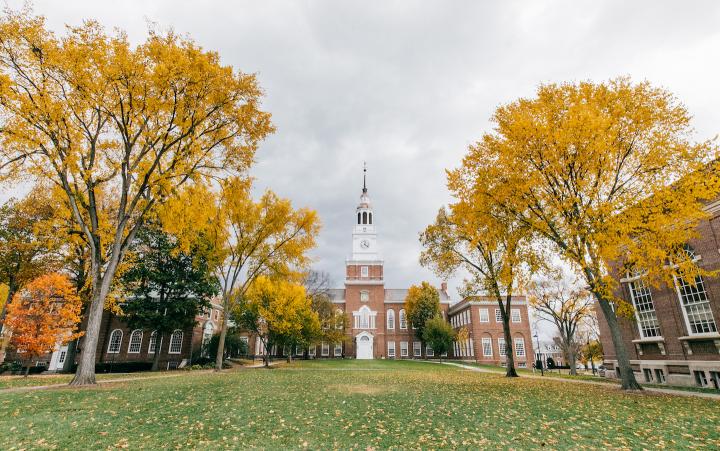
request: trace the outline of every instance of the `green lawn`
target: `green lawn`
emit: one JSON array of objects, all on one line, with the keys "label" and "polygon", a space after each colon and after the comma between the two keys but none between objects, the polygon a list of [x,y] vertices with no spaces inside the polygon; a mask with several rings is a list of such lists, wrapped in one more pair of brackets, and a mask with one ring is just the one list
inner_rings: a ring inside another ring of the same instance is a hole
[{"label": "green lawn", "polygon": [[711,400],[648,394],[625,394],[613,387],[524,378],[507,379],[498,374],[480,373],[432,363],[377,361],[299,362],[273,369],[243,369],[222,374],[189,372],[179,377],[132,381],[86,389],[62,389],[0,394],[0,449],[43,448],[95,449],[116,446],[148,449],[190,447],[209,449],[226,448],[261,448],[272,449],[305,448],[481,448],[639,448],[720,447],[720,403]]},{"label": "green lawn", "polygon": [[[31,375],[24,377],[20,375],[10,376],[0,376],[0,389],[23,387],[51,385],[69,383],[73,376],[72,374],[49,374],[45,375]],[[146,377],[155,377],[167,374],[163,372],[137,372],[135,373],[120,373],[98,374],[95,380],[118,379]]]}]

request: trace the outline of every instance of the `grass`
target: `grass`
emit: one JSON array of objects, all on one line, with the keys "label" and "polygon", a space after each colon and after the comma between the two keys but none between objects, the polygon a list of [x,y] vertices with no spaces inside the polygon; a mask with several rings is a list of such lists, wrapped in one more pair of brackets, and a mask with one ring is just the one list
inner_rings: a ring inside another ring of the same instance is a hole
[{"label": "grass", "polygon": [[[73,376],[72,374],[48,374],[46,375],[29,375],[27,378],[21,375],[9,376],[0,376],[0,389],[50,385],[59,384],[64,384],[69,383]],[[133,373],[120,373],[98,374],[95,380],[123,379],[127,378],[150,377],[155,377],[168,374],[164,372],[137,372]]]},{"label": "grass", "polygon": [[89,389],[60,389],[0,394],[0,449],[45,448],[97,449],[111,447],[128,447],[132,449],[209,448],[264,448],[268,449],[311,448],[516,448],[675,448],[720,447],[720,412],[717,401],[664,395],[626,394],[611,386],[578,384],[525,378],[507,379],[500,374],[472,372],[448,365],[395,361],[316,361],[295,363],[271,369],[244,369],[220,374],[189,372],[179,377],[150,379],[103,385]]}]

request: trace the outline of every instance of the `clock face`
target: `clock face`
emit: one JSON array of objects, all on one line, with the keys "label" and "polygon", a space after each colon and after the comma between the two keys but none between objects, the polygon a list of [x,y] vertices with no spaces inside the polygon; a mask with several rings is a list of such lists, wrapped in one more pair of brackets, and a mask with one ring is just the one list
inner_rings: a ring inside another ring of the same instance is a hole
[{"label": "clock face", "polygon": [[369,248],[370,244],[368,240],[362,240],[360,244],[363,249],[365,249]]}]

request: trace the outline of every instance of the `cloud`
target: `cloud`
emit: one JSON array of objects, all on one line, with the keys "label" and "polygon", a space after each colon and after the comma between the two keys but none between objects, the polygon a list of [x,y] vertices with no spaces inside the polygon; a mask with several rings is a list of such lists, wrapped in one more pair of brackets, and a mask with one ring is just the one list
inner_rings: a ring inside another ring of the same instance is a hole
[{"label": "cloud", "polygon": [[47,16],[50,26],[60,32],[65,24],[77,24],[83,18],[95,18],[106,26],[123,28],[136,43],[146,38],[148,20],[191,36],[207,49],[217,50],[226,64],[257,75],[266,93],[264,105],[273,115],[278,131],[261,146],[254,171],[258,191],[271,188],[300,206],[316,208],[325,224],[315,254],[318,268],[329,271],[337,285],[342,285],[345,259],[350,252],[354,210],[360,194],[363,160],[368,162],[368,187],[375,207],[379,238],[385,258],[387,287],[403,287],[424,280],[439,281],[418,265],[418,233],[433,220],[438,208],[449,201],[443,169],[457,166],[467,146],[491,128],[488,119],[498,105],[532,94],[538,83],[582,79],[602,80],[620,75],[653,81],[677,93],[694,114],[699,138],[715,136],[720,122],[720,94],[714,79],[718,71],[720,5],[715,2],[497,2],[353,2],[149,1],[114,2],[96,0],[67,2],[37,1],[35,11]]}]

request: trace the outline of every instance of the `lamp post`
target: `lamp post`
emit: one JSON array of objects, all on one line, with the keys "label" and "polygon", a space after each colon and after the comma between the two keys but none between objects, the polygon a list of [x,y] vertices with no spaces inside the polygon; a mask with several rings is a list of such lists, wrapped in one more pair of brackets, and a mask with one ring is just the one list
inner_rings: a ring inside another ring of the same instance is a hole
[{"label": "lamp post", "polygon": [[541,351],[539,341],[539,337],[537,333],[538,332],[536,332],[533,337],[536,338],[537,348],[537,355],[538,357],[536,361],[536,367],[538,361],[540,364],[541,376],[544,376],[544,366],[542,360]]}]

